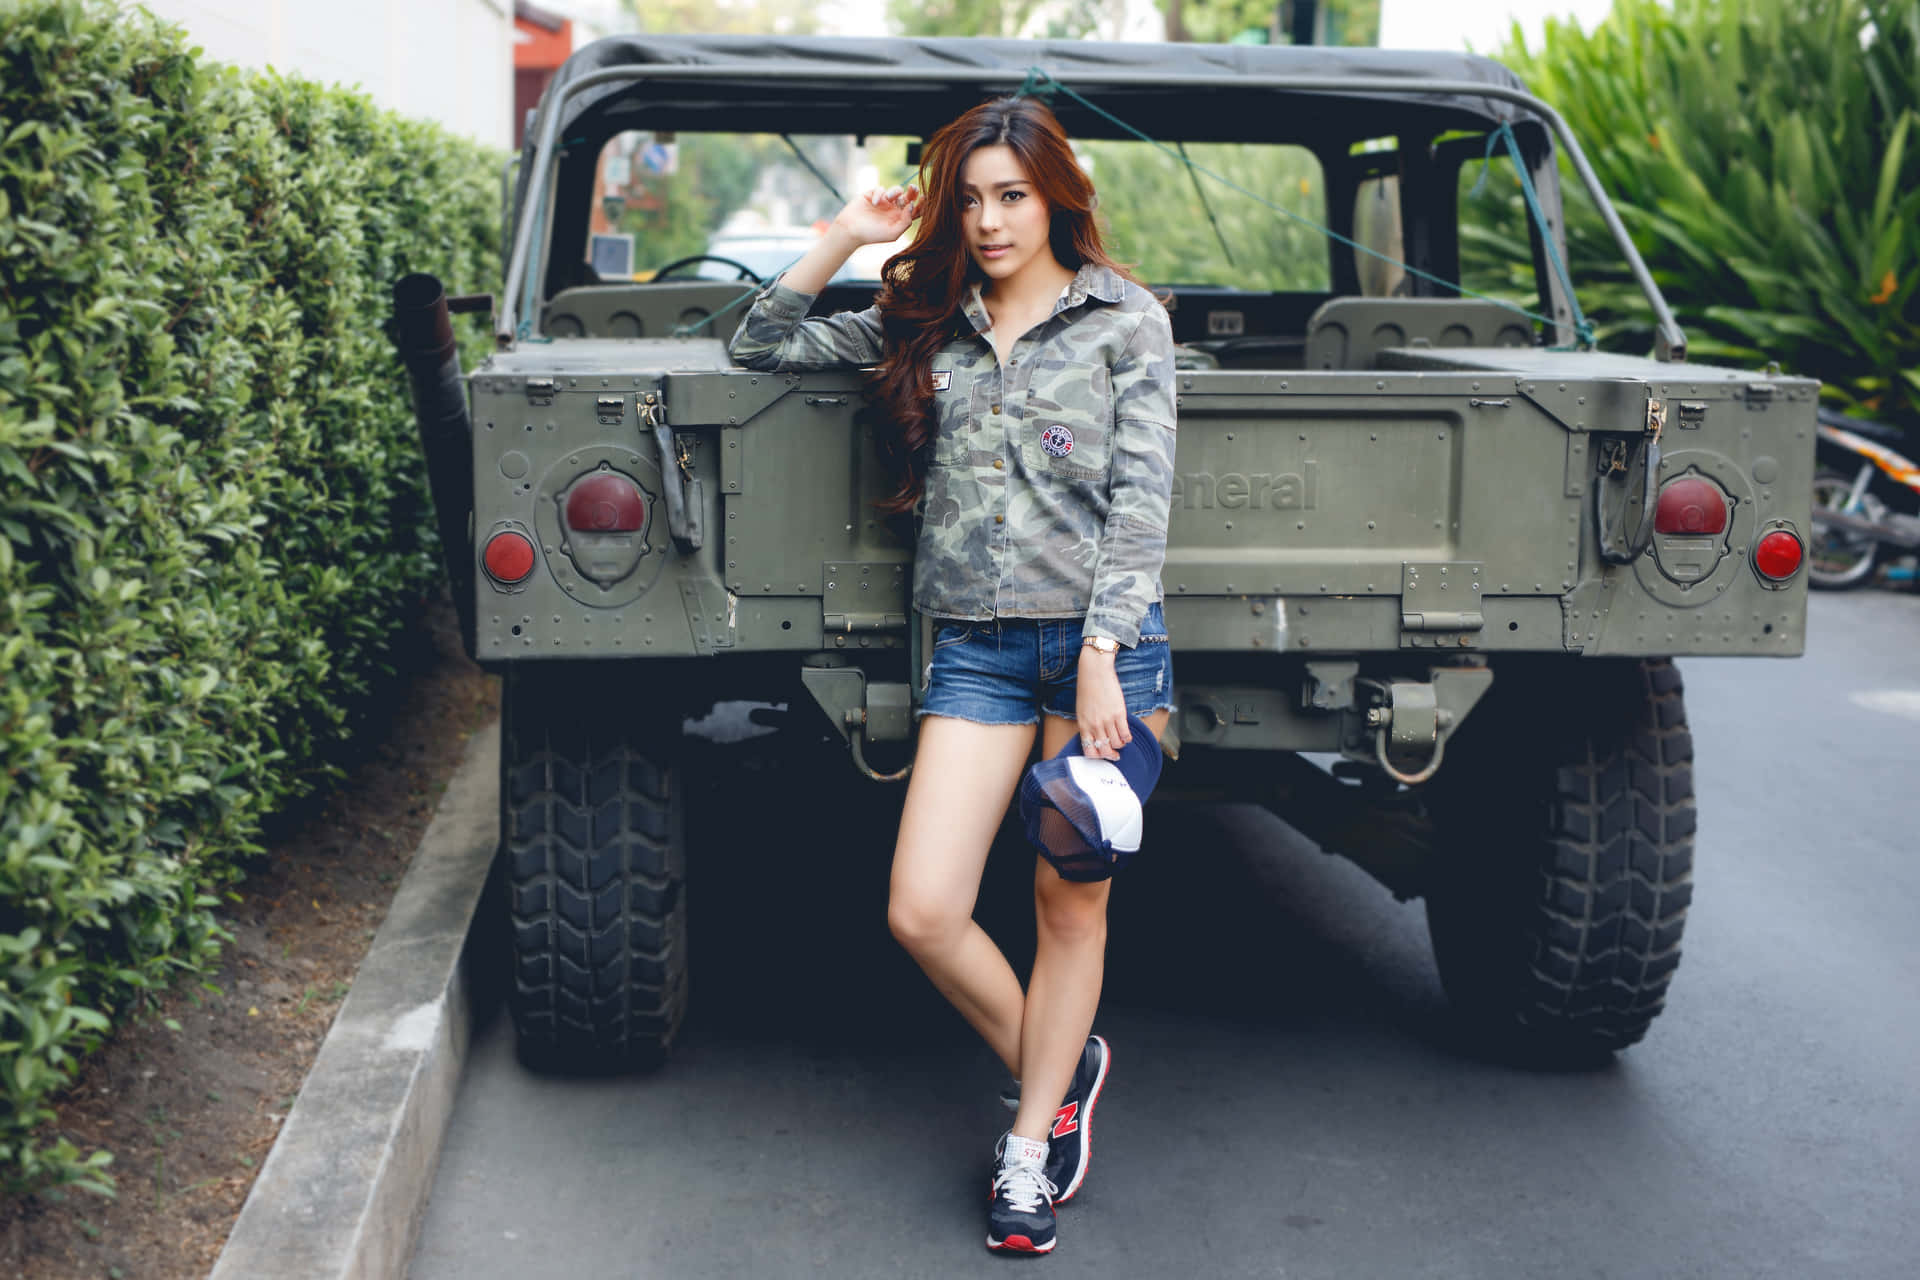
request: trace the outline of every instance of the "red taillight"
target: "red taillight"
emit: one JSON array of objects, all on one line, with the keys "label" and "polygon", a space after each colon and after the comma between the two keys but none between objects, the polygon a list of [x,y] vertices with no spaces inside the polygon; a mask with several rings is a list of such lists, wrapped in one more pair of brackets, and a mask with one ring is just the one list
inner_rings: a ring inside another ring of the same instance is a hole
[{"label": "red taillight", "polygon": [[601,472],[578,482],[568,491],[564,510],[566,523],[570,530],[583,533],[618,533],[639,531],[645,524],[646,512],[644,497],[636,484],[625,476],[610,472]]},{"label": "red taillight", "polygon": [[498,582],[510,584],[523,580],[531,573],[534,563],[534,549],[530,541],[521,533],[504,531],[490,538],[484,551],[484,562],[488,573]]},{"label": "red taillight", "polygon": [[1753,565],[1765,577],[1777,581],[1788,579],[1800,568],[1803,557],[1803,547],[1799,538],[1791,532],[1777,529],[1763,536],[1754,548]]},{"label": "red taillight", "polygon": [[1724,533],[1727,523],[1727,502],[1724,492],[1710,481],[1696,475],[1687,475],[1669,482],[1659,493],[1655,515],[1655,531],[1661,534],[1716,535]]}]

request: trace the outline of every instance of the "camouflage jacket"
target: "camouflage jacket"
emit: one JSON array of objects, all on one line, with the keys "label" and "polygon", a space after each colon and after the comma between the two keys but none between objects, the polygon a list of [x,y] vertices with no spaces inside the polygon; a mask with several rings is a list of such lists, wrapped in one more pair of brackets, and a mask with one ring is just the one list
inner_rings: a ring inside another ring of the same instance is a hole
[{"label": "camouflage jacket", "polygon": [[[1084,618],[1083,634],[1136,645],[1147,608],[1160,599],[1175,451],[1174,346],[1166,312],[1150,293],[1106,268],[1087,264],[1063,292],[1050,317],[1021,337],[1003,366],[987,333],[991,322],[977,289],[962,310],[973,331],[952,340],[932,361],[937,420],[921,509],[914,592],[915,608],[935,617],[977,621],[999,618]],[[775,280],[758,295],[731,344],[731,355],[748,368],[768,371],[870,365],[880,360],[881,325],[876,308],[807,320],[812,299]]]}]

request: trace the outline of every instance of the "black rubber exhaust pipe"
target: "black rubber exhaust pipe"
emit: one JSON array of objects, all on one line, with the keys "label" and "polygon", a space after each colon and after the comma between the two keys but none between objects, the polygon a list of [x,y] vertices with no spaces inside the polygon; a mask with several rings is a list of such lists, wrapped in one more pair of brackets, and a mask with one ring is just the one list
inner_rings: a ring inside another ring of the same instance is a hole
[{"label": "black rubber exhaust pipe", "polygon": [[471,542],[470,520],[473,505],[472,430],[457,348],[444,288],[434,276],[418,272],[404,277],[394,286],[391,334],[409,376],[416,422],[428,469],[429,486],[465,651],[476,658],[475,550]]}]

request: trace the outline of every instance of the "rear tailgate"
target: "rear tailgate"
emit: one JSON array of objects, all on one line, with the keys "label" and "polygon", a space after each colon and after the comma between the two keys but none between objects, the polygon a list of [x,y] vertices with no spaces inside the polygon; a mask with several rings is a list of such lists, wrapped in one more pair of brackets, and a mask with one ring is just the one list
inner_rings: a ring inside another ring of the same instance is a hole
[{"label": "rear tailgate", "polygon": [[[1581,378],[1486,370],[1269,373],[1194,371],[1179,374],[1179,449],[1165,583],[1169,616],[1183,650],[1371,651],[1402,649],[1575,651],[1590,654],[1798,654],[1804,645],[1805,574],[1777,586],[1753,571],[1750,554],[1756,538],[1779,526],[1807,536],[1814,383],[1773,378],[1762,394],[1716,370],[1678,370],[1719,376],[1678,384],[1636,375],[1675,366],[1640,366]],[[1594,503],[1604,489],[1617,546],[1638,528],[1650,404],[1664,417],[1662,483],[1690,472],[1709,480],[1725,504],[1725,528],[1712,537],[1657,537],[1632,564],[1608,564],[1600,554]],[[1612,358],[1508,351],[1448,353],[1434,363],[1554,358],[1561,368]],[[1602,484],[1597,479],[1603,460],[1625,463]]]}]

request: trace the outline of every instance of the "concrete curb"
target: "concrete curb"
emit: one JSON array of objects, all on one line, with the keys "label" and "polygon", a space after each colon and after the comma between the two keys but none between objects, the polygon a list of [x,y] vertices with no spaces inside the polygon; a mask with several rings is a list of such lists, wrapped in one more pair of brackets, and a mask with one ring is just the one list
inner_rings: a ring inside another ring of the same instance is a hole
[{"label": "concrete curb", "polygon": [[467,953],[468,936],[498,838],[498,732],[487,726],[474,734],[306,1079],[211,1274],[211,1280],[255,1280],[272,1275],[317,1280],[388,1280],[405,1274],[421,1222],[471,1037],[474,977]]}]

